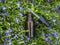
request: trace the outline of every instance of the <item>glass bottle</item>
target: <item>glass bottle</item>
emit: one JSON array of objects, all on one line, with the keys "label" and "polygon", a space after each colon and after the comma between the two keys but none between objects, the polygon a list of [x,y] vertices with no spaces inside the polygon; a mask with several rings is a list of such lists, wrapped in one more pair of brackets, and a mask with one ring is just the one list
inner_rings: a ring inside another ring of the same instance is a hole
[{"label": "glass bottle", "polygon": [[27,32],[28,37],[33,37],[33,26],[32,15],[33,14],[29,13],[27,15],[27,24],[28,34]]}]

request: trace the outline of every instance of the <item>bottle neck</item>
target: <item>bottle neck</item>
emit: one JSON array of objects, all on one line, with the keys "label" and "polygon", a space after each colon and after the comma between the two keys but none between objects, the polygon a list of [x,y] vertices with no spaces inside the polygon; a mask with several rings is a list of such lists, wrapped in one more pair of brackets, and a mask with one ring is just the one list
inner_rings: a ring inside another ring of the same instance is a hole
[{"label": "bottle neck", "polygon": [[26,20],[31,21],[32,21],[32,17],[31,14],[28,14],[28,19]]}]

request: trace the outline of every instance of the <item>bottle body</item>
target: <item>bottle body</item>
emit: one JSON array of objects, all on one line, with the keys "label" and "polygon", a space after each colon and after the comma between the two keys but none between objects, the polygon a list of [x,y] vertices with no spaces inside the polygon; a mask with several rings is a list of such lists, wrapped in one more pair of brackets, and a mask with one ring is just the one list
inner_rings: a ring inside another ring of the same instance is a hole
[{"label": "bottle body", "polygon": [[32,17],[30,13],[28,13],[27,16],[27,28],[28,32],[27,33],[28,37],[33,37],[33,24]]},{"label": "bottle body", "polygon": [[33,37],[33,22],[31,21],[30,23],[28,20],[27,24],[29,32],[28,30],[28,37]]}]

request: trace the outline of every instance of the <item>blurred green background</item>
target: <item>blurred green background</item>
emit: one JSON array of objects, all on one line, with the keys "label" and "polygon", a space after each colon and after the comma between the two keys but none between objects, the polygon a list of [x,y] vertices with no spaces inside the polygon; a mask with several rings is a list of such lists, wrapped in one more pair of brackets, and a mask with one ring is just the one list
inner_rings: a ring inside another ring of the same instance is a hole
[{"label": "blurred green background", "polygon": [[[0,45],[60,45],[60,0],[0,0]],[[26,37],[25,32],[27,32],[27,30],[25,30],[26,15],[25,14],[30,11],[27,9],[27,7],[31,9],[31,11],[32,11],[38,15],[39,16],[44,16],[50,24],[53,24],[53,27],[48,29],[48,27],[47,27],[42,23],[39,22],[37,17],[35,16],[34,15],[33,13],[34,28],[34,33],[35,31],[34,36],[35,34],[34,38],[30,38]]]}]

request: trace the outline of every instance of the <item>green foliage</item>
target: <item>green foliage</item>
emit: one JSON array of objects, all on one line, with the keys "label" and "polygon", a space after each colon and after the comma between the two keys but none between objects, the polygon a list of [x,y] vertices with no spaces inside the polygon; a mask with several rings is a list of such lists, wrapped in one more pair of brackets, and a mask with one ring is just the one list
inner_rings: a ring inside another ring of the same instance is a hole
[{"label": "green foliage", "polygon": [[[9,45],[48,45],[52,44],[50,45],[56,45],[54,44],[59,45],[60,43],[60,1],[58,0],[48,0],[50,1],[46,0],[2,0],[4,1],[0,0],[0,44],[2,45],[6,45],[4,44]],[[42,16],[41,15],[45,17],[49,23],[53,25],[53,27],[49,29],[47,28],[49,27],[47,27],[42,23],[39,22],[38,24],[36,23],[38,19],[38,18],[34,16],[34,13],[33,15],[34,27],[35,37],[30,39],[31,40],[27,40],[27,38],[25,34],[25,32],[27,32],[27,30],[25,30],[26,15],[25,14],[30,11],[26,8],[30,8],[31,10],[32,11],[38,15],[38,16]],[[44,35],[46,34],[49,36]]]}]

